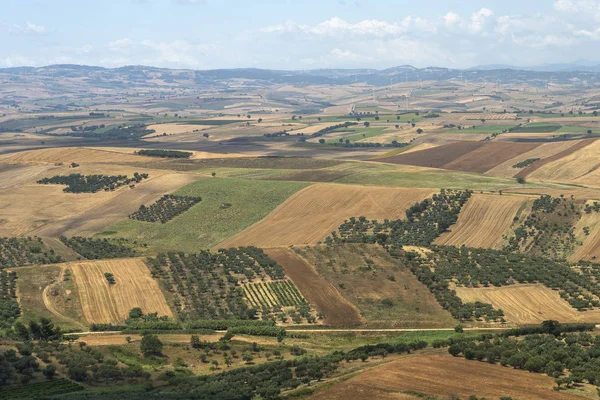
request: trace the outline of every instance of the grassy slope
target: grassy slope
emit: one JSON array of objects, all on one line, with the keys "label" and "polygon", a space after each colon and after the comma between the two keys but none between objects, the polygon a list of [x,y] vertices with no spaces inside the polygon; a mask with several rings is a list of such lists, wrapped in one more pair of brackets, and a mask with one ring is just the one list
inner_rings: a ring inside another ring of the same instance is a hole
[{"label": "grassy slope", "polygon": [[18,277],[17,282],[19,302],[21,307],[22,316],[20,317],[20,321],[26,324],[30,321],[37,320],[42,317],[50,318],[55,323],[66,329],[83,329],[85,326],[82,321],[81,309],[79,303],[79,299],[73,284],[72,278],[67,282],[61,282],[59,293],[53,300],[55,306],[60,307],[60,311],[66,318],[54,315],[45,306],[42,293],[45,287],[53,283],[58,281],[61,268],[57,266],[36,267],[26,267],[15,269]]},{"label": "grassy slope", "polygon": [[[336,287],[344,297],[358,308],[366,321],[365,325],[369,327],[385,328],[390,327],[433,328],[450,328],[456,325],[456,322],[447,311],[442,309],[426,287],[419,282],[408,270],[393,259],[380,247],[363,245],[329,246],[295,249],[315,266],[320,275]],[[391,300],[391,304],[382,304],[383,299]],[[368,262],[373,262],[372,266],[368,268]]]},{"label": "grassy slope", "polygon": [[[121,221],[107,228],[97,235],[103,237],[124,237],[138,240],[160,250],[197,251],[211,247],[230,237],[263,218],[278,205],[294,193],[307,185],[306,183],[292,182],[248,180],[213,178],[206,178],[181,188],[174,194],[202,197],[202,201],[183,214],[164,224],[144,222],[129,219]],[[233,204],[228,208],[219,208],[224,203]]]}]

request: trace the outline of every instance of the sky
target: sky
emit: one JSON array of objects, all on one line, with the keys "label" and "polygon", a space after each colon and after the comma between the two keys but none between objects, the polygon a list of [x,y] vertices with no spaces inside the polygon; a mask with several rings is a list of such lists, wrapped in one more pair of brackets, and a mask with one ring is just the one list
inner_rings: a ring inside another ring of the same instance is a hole
[{"label": "sky", "polygon": [[238,68],[248,67],[293,70],[328,68],[385,68],[408,64],[418,67],[434,66],[456,68],[495,64],[523,66],[584,61],[600,64],[600,0],[410,0],[270,0],[238,1],[222,0],[0,0],[0,67],[39,66],[54,64],[80,64],[113,67],[136,65],[192,69]]}]

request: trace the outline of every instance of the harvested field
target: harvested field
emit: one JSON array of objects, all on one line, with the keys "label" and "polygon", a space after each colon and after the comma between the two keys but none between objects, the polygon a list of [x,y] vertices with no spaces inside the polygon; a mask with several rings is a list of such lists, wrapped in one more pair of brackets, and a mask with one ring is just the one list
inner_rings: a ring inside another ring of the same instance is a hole
[{"label": "harvested field", "polygon": [[325,324],[332,326],[356,326],[361,324],[361,318],[358,310],[343,297],[334,286],[329,283],[318,274],[316,270],[303,259],[291,250],[286,248],[273,248],[271,249],[265,249],[266,253],[284,268],[286,275],[290,277],[301,293],[308,302],[325,315]]},{"label": "harvested field", "polygon": [[490,142],[460,157],[449,163],[442,166],[442,168],[446,169],[469,172],[479,173],[483,173],[506,161],[526,152],[533,150],[541,144],[537,143],[522,143],[500,142]]},{"label": "harvested field", "polygon": [[[348,380],[317,393],[309,398],[313,400],[410,399],[409,392],[444,397],[455,395],[465,399],[471,395],[495,399],[506,396],[521,400],[582,400],[580,396],[563,392],[553,391],[554,379],[544,374],[537,374],[510,368],[438,354],[425,355],[415,354],[392,361],[362,373]],[[417,398],[424,398],[420,394]]]},{"label": "harvested field", "polygon": [[[111,260],[76,262],[65,264],[72,272],[75,283],[77,287],[84,316],[89,323],[109,323],[118,324],[123,322],[128,316],[129,311],[135,307],[141,307],[144,313],[158,312],[158,316],[163,315],[172,317],[172,313],[156,281],[152,279],[148,268],[142,259],[120,259]],[[107,271],[115,276],[116,284],[110,285],[104,275]]]},{"label": "harvested field", "polygon": [[600,310],[594,310],[579,312],[560,297],[560,293],[540,284],[511,285],[511,286],[480,288],[474,288],[456,287],[456,293],[464,301],[469,302],[480,301],[492,304],[495,308],[504,310],[506,320],[517,324],[539,324],[546,320],[557,320],[564,323],[581,322],[600,323]]},{"label": "harvested field", "polygon": [[[581,246],[576,247],[575,251],[569,258],[569,260],[575,262],[581,260],[592,261],[596,258],[600,257],[600,214],[593,212],[589,214],[584,213],[575,226],[575,232],[577,239],[583,242]],[[584,227],[588,228],[590,232],[589,236],[584,234]]]},{"label": "harvested field", "polygon": [[482,113],[476,114],[468,113],[470,114],[461,115],[458,120],[479,120],[483,119],[490,120],[500,120],[504,121],[509,120],[516,120],[516,114],[502,113]]},{"label": "harvested field", "polygon": [[52,166],[44,165],[29,165],[7,164],[0,164],[0,189],[7,189],[19,186],[28,182],[35,182],[37,179],[42,178],[47,171],[53,168]]},{"label": "harvested field", "polygon": [[[600,149],[600,141],[592,140],[583,140],[577,142],[570,148],[548,159],[541,165],[532,165],[519,173],[518,176],[527,176],[533,180],[552,181],[567,181],[571,183],[576,180],[582,180],[583,177],[596,169],[600,164],[598,157]],[[534,171],[528,171],[530,167],[534,167]]]},{"label": "harvested field", "polygon": [[419,166],[437,168],[441,168],[445,165],[455,160],[472,151],[484,146],[484,142],[456,142],[429,149],[408,153],[402,153],[393,157],[379,159],[378,161],[383,162],[397,164],[402,164]]},{"label": "harvested field", "polygon": [[424,143],[418,145],[403,152],[403,154],[407,154],[412,153],[418,151],[427,150],[432,149],[439,146],[438,144],[430,143]]},{"label": "harvested field", "polygon": [[534,165],[524,168],[513,168],[513,165],[528,159],[540,158],[535,164],[543,165],[549,158],[564,152],[576,144],[577,143],[566,141],[561,142],[544,143],[530,151],[523,153],[500,164],[486,172],[486,175],[502,177],[517,177],[521,172],[528,168],[530,172],[534,169]]},{"label": "harvested field", "polygon": [[162,136],[165,132],[167,135],[184,133],[188,132],[192,132],[196,130],[203,130],[212,127],[212,125],[196,125],[190,124],[168,123],[163,124],[157,124],[148,126],[147,129],[155,130],[155,133],[150,134],[145,136],[144,138],[154,137],[157,136]]},{"label": "harvested field", "polygon": [[[150,178],[132,190],[124,190],[92,194],[71,194],[63,193],[61,187],[52,188],[58,191],[55,196],[56,200],[61,199],[59,203],[50,210],[55,212],[53,219],[48,218],[42,226],[29,232],[37,235],[56,237],[62,235],[72,236],[77,235],[90,235],[99,231],[105,227],[121,220],[137,210],[141,204],[151,204],[164,194],[172,192],[185,185],[198,180],[199,176],[172,173]],[[45,210],[40,203],[39,208],[35,206],[26,210],[31,213],[37,213]],[[48,198],[38,198],[37,201],[47,205]],[[78,204],[74,209],[73,203]],[[76,198],[77,202],[72,201]]]},{"label": "harvested field", "polygon": [[515,216],[520,207],[529,199],[525,196],[503,195],[474,194],[469,200],[459,215],[457,223],[450,227],[450,231],[441,235],[435,242],[440,245],[477,247],[484,248],[497,248],[503,240],[502,236],[509,231]]},{"label": "harvested field", "polygon": [[370,219],[394,219],[403,218],[408,207],[433,195],[434,189],[415,189],[372,187],[331,184],[316,184],[297,192],[263,219],[245,230],[219,244],[218,247],[254,246],[261,247],[271,247],[315,243],[323,239],[348,218],[355,216],[364,216]]},{"label": "harvested field", "polygon": [[8,163],[62,163],[67,164],[74,163],[128,163],[145,161],[147,159],[132,154],[133,150],[128,154],[98,148],[94,149],[75,147],[68,147],[66,148],[53,148],[20,152],[7,157],[2,158],[1,162]]}]

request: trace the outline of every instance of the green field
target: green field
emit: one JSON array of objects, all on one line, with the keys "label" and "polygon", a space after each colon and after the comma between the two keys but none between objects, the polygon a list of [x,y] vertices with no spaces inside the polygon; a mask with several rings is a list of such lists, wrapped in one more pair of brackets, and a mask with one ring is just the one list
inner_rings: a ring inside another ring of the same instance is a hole
[{"label": "green field", "polygon": [[562,126],[558,124],[539,122],[537,123],[532,123],[522,127],[513,130],[514,133],[548,133],[558,131]]},{"label": "green field", "polygon": [[504,125],[490,124],[486,123],[486,124],[475,126],[475,128],[467,126],[463,129],[459,130],[457,128],[445,129],[441,131],[442,133],[459,134],[482,134],[501,133],[506,130],[513,128],[515,128],[515,125]]},{"label": "green field", "polygon": [[[174,250],[192,252],[203,250],[214,246],[260,220],[292,194],[305,187],[307,183],[293,182],[229,179],[217,177],[202,179],[178,190],[173,194],[187,196],[202,196],[202,201],[191,208],[186,212],[163,224],[126,219],[106,228],[103,232],[97,233],[98,237],[123,237],[140,241],[158,250]],[[228,203],[232,206],[222,206]]]},{"label": "green field", "polygon": [[[335,132],[342,132],[346,130],[347,134],[341,137],[344,141],[349,140],[353,142],[374,137],[376,137],[385,133],[390,133],[391,131],[387,130],[387,127],[371,127],[367,128],[361,128],[341,130]],[[331,139],[326,142],[331,143],[339,142],[339,139]]]}]

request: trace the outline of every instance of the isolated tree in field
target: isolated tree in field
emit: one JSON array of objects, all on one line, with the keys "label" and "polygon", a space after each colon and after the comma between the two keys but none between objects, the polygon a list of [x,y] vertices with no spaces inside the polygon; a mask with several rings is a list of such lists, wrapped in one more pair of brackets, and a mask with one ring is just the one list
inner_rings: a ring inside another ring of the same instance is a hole
[{"label": "isolated tree in field", "polygon": [[371,124],[367,121],[366,122],[365,120],[364,125],[367,129],[370,125]]},{"label": "isolated tree in field", "polygon": [[414,128],[416,125],[414,122],[410,124],[412,125],[411,126]]},{"label": "isolated tree in field", "polygon": [[526,182],[525,178],[523,177],[518,177],[517,179],[517,183],[521,184],[525,184]]},{"label": "isolated tree in field", "polygon": [[211,175],[212,177],[216,177],[216,172],[212,172]]},{"label": "isolated tree in field", "polygon": [[257,122],[260,123],[262,122],[262,118],[258,118]]},{"label": "isolated tree in field", "polygon": [[145,356],[149,355],[153,355],[160,354],[163,348],[163,343],[159,339],[157,335],[146,335],[141,339],[140,349]]},{"label": "isolated tree in field", "polygon": [[398,123],[397,125],[396,123],[395,128],[398,129],[399,127]]},{"label": "isolated tree in field", "polygon": [[423,132],[424,131],[420,128],[418,128],[417,131],[418,134],[422,134]]},{"label": "isolated tree in field", "polygon": [[358,117],[355,119],[359,122],[362,120],[360,119],[362,118]]},{"label": "isolated tree in field", "polygon": [[481,121],[484,125],[486,121],[486,119],[482,118]]},{"label": "isolated tree in field", "polygon": [[591,130],[587,130],[587,134],[590,135],[588,134],[592,134],[592,130],[590,129]]},{"label": "isolated tree in field", "polygon": [[319,117],[316,119],[320,122],[322,119],[323,118]]},{"label": "isolated tree in field", "polygon": [[139,307],[134,307],[136,308],[132,308],[129,313],[129,318],[134,319],[138,319],[142,317],[143,315],[142,309]]},{"label": "isolated tree in field", "polygon": [[326,143],[325,142],[325,139],[321,139],[323,138],[319,139],[319,143],[322,144]]},{"label": "isolated tree in field", "polygon": [[206,138],[209,138],[209,134],[208,133],[204,133],[202,136]]},{"label": "isolated tree in field", "polygon": [[375,120],[379,120],[380,118],[378,115],[374,117]]},{"label": "isolated tree in field", "polygon": [[251,117],[250,113],[249,115],[248,113],[247,118],[250,119]]}]

